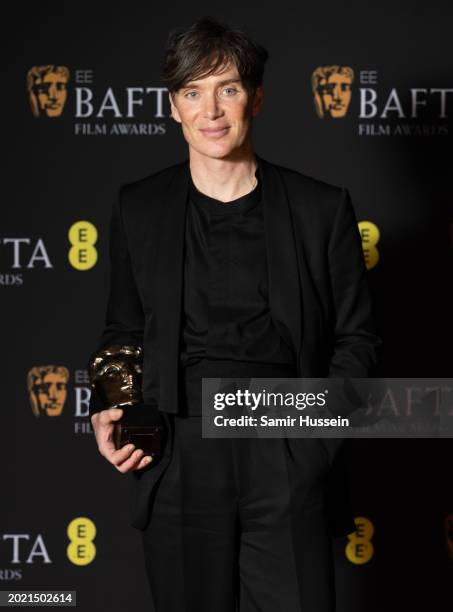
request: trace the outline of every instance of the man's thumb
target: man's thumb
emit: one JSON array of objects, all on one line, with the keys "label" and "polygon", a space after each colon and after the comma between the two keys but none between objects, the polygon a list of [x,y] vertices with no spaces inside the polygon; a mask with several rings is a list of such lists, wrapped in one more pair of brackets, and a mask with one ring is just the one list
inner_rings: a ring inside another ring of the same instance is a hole
[{"label": "man's thumb", "polygon": [[120,408],[111,408],[109,412],[110,413],[110,417],[114,420],[120,419],[124,411]]}]

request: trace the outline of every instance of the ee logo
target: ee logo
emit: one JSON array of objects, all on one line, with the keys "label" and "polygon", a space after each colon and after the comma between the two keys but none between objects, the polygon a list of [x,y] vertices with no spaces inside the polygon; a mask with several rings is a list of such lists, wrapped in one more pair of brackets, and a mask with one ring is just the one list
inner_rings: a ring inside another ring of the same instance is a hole
[{"label": "ee logo", "polygon": [[380,237],[380,233],[378,227],[373,223],[369,221],[362,221],[358,223],[359,231],[361,235],[362,243],[362,247],[364,255],[366,267],[368,270],[374,268],[377,264],[379,260],[379,252],[377,247]]},{"label": "ee logo", "polygon": [[364,517],[355,517],[356,530],[347,536],[349,541],[346,546],[345,553],[348,560],[357,565],[361,565],[370,561],[374,554],[374,549],[372,541],[371,541],[374,534],[374,527],[370,520]]},{"label": "ee logo", "polygon": [[96,527],[92,520],[86,517],[77,517],[70,522],[67,528],[67,535],[70,542],[67,548],[67,555],[69,559],[73,564],[81,566],[87,565],[92,562],[96,555],[96,547],[93,542],[96,535]]},{"label": "ee logo", "polygon": [[98,256],[97,251],[94,245],[97,242],[98,234],[96,227],[89,221],[78,221],[71,226],[68,233],[68,238],[71,245],[68,255],[69,263],[76,269],[82,271],[88,270],[96,264]]}]

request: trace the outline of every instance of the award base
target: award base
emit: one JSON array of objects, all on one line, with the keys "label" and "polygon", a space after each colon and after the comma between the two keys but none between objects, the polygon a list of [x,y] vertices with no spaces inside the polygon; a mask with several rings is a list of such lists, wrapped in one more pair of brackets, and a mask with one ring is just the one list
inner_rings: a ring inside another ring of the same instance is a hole
[{"label": "award base", "polygon": [[152,406],[140,404],[118,406],[123,410],[123,415],[121,419],[114,424],[114,443],[117,450],[131,443],[144,451],[145,455],[149,455],[153,457],[153,463],[161,457],[164,445],[165,429],[163,418],[156,406]]}]

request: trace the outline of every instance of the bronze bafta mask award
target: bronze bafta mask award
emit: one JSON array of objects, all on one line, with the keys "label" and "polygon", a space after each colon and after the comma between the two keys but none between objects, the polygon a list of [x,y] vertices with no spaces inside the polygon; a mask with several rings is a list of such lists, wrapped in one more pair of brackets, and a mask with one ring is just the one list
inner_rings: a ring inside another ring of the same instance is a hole
[{"label": "bronze bafta mask award", "polygon": [[130,442],[154,458],[153,464],[160,457],[162,452],[165,432],[163,418],[156,406],[144,405],[142,397],[142,374],[143,350],[141,346],[131,345],[112,345],[97,352],[89,359],[88,370],[91,386],[102,403],[103,409],[118,408],[123,409],[123,415],[120,420],[114,423],[114,440],[115,446],[118,450]]}]

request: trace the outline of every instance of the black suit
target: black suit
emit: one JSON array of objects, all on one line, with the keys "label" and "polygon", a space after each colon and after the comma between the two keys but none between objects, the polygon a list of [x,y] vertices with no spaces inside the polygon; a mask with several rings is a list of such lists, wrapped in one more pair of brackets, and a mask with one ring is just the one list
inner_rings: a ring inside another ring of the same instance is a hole
[{"label": "black suit", "polygon": [[[262,169],[262,191],[269,280],[269,305],[273,320],[279,331],[294,348],[297,359],[298,375],[302,377],[368,377],[377,361],[377,350],[381,342],[375,332],[360,237],[354,212],[348,191],[271,163],[259,157]],[[110,239],[111,267],[111,283],[105,327],[97,348],[116,343],[138,343],[144,346],[143,398],[146,404],[156,404],[165,415],[177,413],[180,399],[179,359],[181,324],[185,214],[190,175],[189,162],[185,161],[125,186],[113,208]],[[132,504],[132,525],[143,530],[148,522],[151,493],[170,460],[172,448],[168,443],[163,461],[133,474],[136,491]],[[334,533],[347,533],[354,528],[340,479],[333,478],[331,490],[331,525]],[[331,466],[338,470],[336,459],[341,440],[323,439],[320,444]],[[93,394],[89,413],[101,408]]]}]

